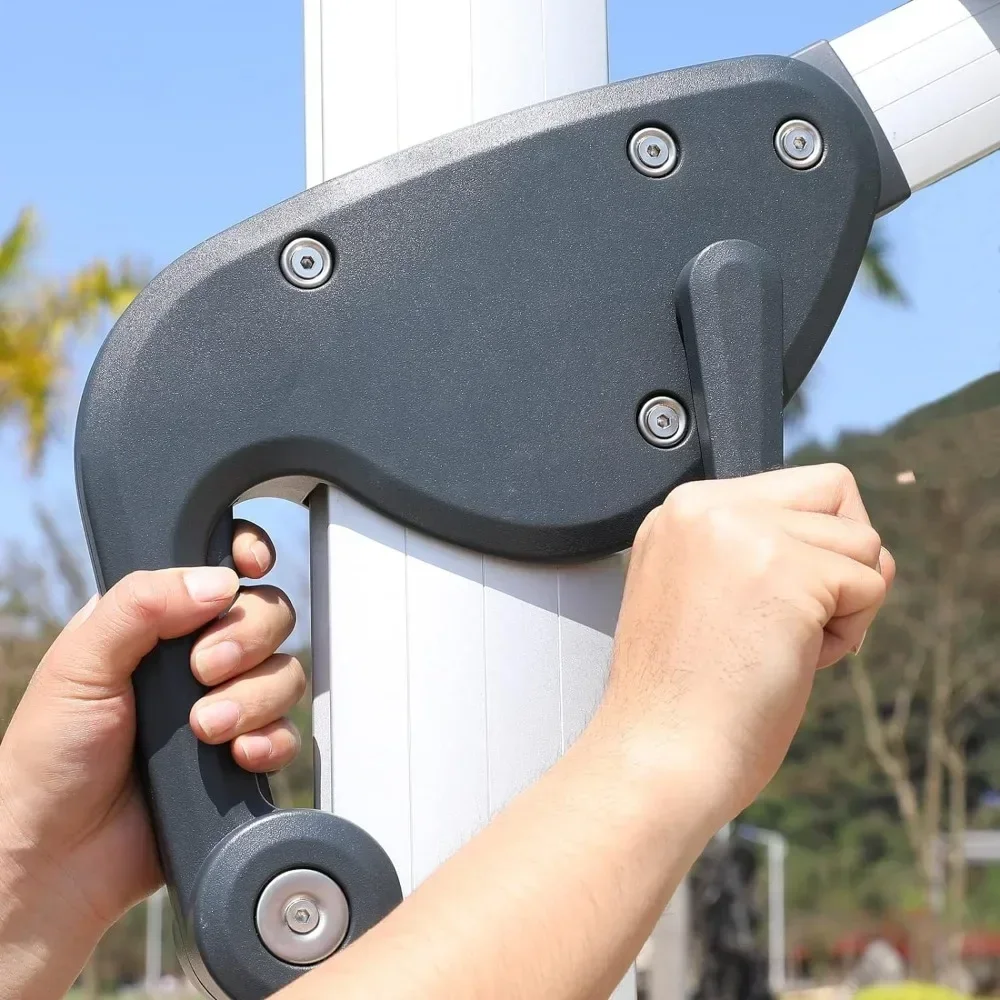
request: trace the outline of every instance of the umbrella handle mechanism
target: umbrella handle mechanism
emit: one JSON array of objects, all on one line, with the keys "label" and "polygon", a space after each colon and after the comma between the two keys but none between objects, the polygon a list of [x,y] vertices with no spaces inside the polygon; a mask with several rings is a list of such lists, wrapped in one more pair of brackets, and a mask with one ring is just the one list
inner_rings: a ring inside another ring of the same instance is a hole
[{"label": "umbrella handle mechanism", "polygon": [[[306,498],[317,485],[332,483],[401,524],[456,545],[509,559],[559,564],[627,550],[642,519],[673,487],[692,478],[746,475],[782,465],[782,409],[817,359],[853,286],[876,215],[908,194],[889,145],[861,95],[801,58],[753,57],[654,75],[555,100],[464,129],[310,189],[192,249],[153,280],[116,324],[95,362],[80,409],[77,446],[78,497],[101,590],[135,570],[223,562],[232,547],[232,505],[251,491]],[[139,759],[187,971],[216,1000],[256,1000],[270,995],[377,923],[402,900],[399,880],[388,854],[358,825],[317,810],[276,810],[265,779],[239,769],[227,748],[201,745],[188,725],[189,711],[204,691],[189,671],[192,636],[159,644],[135,672]]]}]

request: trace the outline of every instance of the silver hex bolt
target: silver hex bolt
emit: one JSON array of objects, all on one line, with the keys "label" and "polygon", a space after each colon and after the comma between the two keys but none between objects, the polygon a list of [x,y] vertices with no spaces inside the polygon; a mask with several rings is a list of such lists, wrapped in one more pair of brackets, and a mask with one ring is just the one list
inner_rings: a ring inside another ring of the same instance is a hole
[{"label": "silver hex bolt", "polygon": [[336,951],[345,939],[350,921],[350,911],[346,897],[338,884],[327,875],[311,869],[298,869],[280,873],[268,883],[258,899],[255,916],[256,927],[261,941],[273,955],[291,964],[304,966],[320,962]]},{"label": "silver hex bolt", "polygon": [[775,144],[778,155],[786,165],[798,170],[810,169],[819,163],[824,153],[824,143],[823,138],[817,127],[804,120],[791,120],[780,127],[775,139]]},{"label": "silver hex bolt", "polygon": [[323,243],[310,237],[298,237],[287,244],[281,253],[280,264],[283,275],[294,286],[305,289],[317,288],[327,281],[333,270],[333,254]]},{"label": "silver hex bolt", "polygon": [[647,401],[640,410],[638,424],[640,432],[649,443],[660,448],[672,448],[680,444],[686,436],[689,421],[687,412],[683,404],[669,396],[657,396]]},{"label": "silver hex bolt", "polygon": [[316,929],[320,920],[320,913],[315,900],[310,897],[302,895],[293,898],[285,907],[284,918],[288,928],[297,934],[307,934]]},{"label": "silver hex bolt", "polygon": [[630,139],[628,147],[629,157],[634,167],[641,173],[647,176],[656,178],[668,176],[676,167],[679,157],[678,145],[672,136],[659,127],[647,127],[639,130]]}]

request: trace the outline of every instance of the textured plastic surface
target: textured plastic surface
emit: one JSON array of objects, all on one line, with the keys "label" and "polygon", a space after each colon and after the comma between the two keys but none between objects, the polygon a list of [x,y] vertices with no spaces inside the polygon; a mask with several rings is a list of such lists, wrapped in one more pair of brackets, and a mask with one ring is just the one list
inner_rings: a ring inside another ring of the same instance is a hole
[{"label": "textured plastic surface", "polygon": [[[687,399],[690,394],[670,295],[682,266],[720,237],[749,239],[771,254],[785,278],[785,381],[789,393],[799,385],[826,341],[852,284],[870,229],[880,188],[877,149],[863,113],[838,84],[800,61],[775,57],[739,60],[631,81],[541,105],[464,130],[319,186],[203,244],[159,275],[119,322],[96,361],[79,425],[79,476],[85,513],[105,574],[157,558],[145,540],[172,535],[179,516],[191,525],[174,539],[175,557],[201,557],[206,520],[260,479],[308,474],[333,481],[396,520],[461,545],[513,558],[551,560],[601,555],[625,547],[645,513],[674,484],[701,471],[698,448],[653,451],[634,430],[635,406],[657,389]],[[310,231],[336,245],[339,264],[331,282],[303,292],[285,283],[275,262],[287,238]],[[681,165],[671,177],[652,181],[631,168],[624,150],[631,132],[643,122],[664,122],[681,142]],[[808,117],[822,128],[828,149],[821,166],[792,172],[773,153],[774,130],[791,115]]]},{"label": "textured plastic surface", "polygon": [[[771,57],[738,60],[635,80],[526,109],[415,148],[308,191],[206,242],[156,277],[112,330],[90,375],[77,427],[77,478],[85,526],[102,589],[134,570],[205,562],[213,528],[246,489],[279,476],[303,476],[334,483],[404,525],[483,552],[525,560],[567,560],[624,550],[645,514],[676,484],[704,472],[698,434],[673,452],[650,447],[637,432],[635,414],[643,398],[665,391],[692,405],[687,360],[677,323],[674,291],[684,265],[715,241],[741,238],[760,246],[784,277],[784,396],[796,390],[822,348],[854,282],[876,211],[881,186],[876,142],[857,103],[827,75],[797,60]],[[190,637],[159,645],[135,673],[138,746],[167,877],[187,930],[203,902],[198,885],[206,858],[245,825],[272,812],[265,783],[235,766],[227,747],[199,746],[186,721],[200,690],[188,668]],[[303,292],[282,279],[277,260],[287,240],[307,233],[335,245],[338,268],[324,287]],[[650,122],[667,126],[681,144],[681,164],[670,178],[652,181],[631,168],[625,149],[633,130]],[[808,117],[822,129],[828,152],[814,171],[791,171],[774,154],[774,132],[791,117]],[[252,922],[252,915],[215,911],[215,920]]]}]

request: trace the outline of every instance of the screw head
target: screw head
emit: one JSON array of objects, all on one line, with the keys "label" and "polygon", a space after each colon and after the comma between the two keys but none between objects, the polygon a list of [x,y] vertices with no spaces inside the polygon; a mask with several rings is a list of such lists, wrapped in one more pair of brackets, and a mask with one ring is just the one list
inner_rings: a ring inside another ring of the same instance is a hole
[{"label": "screw head", "polygon": [[800,170],[810,169],[819,163],[823,155],[824,145],[822,135],[815,126],[805,120],[793,120],[782,125],[776,136],[775,143],[777,152],[782,161],[792,168]]},{"label": "screw head", "polygon": [[683,441],[686,435],[689,421],[686,409],[679,401],[667,396],[658,396],[647,401],[640,410],[638,421],[639,430],[647,441],[657,447],[664,448],[676,447]]},{"label": "screw head", "polygon": [[679,157],[678,145],[670,134],[658,127],[647,127],[637,131],[630,140],[628,150],[630,159],[634,167],[641,173],[650,177],[664,177],[671,173],[677,165]]},{"label": "screw head", "polygon": [[308,896],[300,895],[290,900],[284,909],[284,919],[289,929],[298,934],[307,934],[313,931],[318,926],[320,919],[320,912],[315,900]]},{"label": "screw head", "polygon": [[333,254],[323,243],[310,237],[299,237],[289,242],[282,251],[280,262],[282,273],[289,282],[299,288],[310,289],[318,287],[327,281],[333,271]]}]

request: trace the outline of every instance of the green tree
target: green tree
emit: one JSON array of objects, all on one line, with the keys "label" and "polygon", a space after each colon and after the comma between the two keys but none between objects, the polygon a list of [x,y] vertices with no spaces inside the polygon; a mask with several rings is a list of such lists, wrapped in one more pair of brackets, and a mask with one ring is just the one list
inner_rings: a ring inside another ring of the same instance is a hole
[{"label": "green tree", "polygon": [[25,208],[0,240],[0,420],[14,420],[23,431],[28,467],[35,471],[57,420],[60,400],[69,370],[69,350],[74,340],[92,329],[102,317],[120,314],[144,283],[140,271],[127,259],[116,266],[98,259],[58,282],[41,278],[31,269],[31,256],[38,243],[38,228],[34,212]]},{"label": "green tree", "polygon": [[818,677],[809,711],[781,773],[747,815],[752,824],[781,831],[790,839],[788,898],[796,944],[808,944],[813,954],[847,931],[905,932],[922,973],[946,978],[954,972],[965,929],[995,925],[1000,918],[1000,882],[987,870],[967,870],[962,846],[967,829],[996,829],[998,754],[995,736],[1000,718],[1000,470],[1000,374],[993,374],[913,413],[879,433],[846,433],[831,447],[807,446],[789,459],[794,465],[839,461],[854,471],[872,518],[900,567],[897,583],[861,654]]}]

